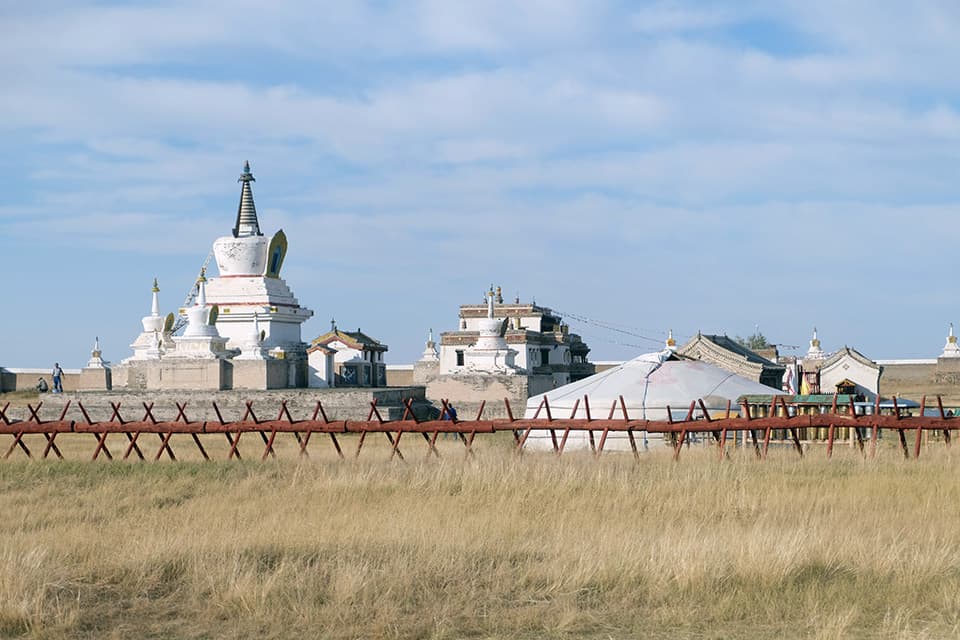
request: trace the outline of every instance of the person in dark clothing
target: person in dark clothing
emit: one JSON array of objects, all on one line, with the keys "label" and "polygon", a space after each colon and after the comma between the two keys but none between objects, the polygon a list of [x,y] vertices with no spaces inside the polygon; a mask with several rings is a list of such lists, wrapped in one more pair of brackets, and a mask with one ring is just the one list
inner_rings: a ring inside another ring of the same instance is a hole
[{"label": "person in dark clothing", "polygon": [[[457,422],[457,412],[455,408],[452,404],[448,403],[443,411],[442,416],[442,420],[448,421]],[[451,437],[456,438],[456,434],[452,433],[443,433],[444,440]]]}]

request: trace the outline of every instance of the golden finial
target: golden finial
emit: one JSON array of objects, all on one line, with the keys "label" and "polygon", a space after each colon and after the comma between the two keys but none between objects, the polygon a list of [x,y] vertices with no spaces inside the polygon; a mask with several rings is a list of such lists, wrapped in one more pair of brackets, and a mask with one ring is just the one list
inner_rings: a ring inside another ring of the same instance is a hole
[{"label": "golden finial", "polygon": [[207,281],[205,277],[205,267],[202,267],[200,273],[198,280],[198,282],[205,282]]},{"label": "golden finial", "polygon": [[668,347],[672,347],[676,346],[676,341],[673,336],[672,334],[672,330],[671,328],[668,332],[668,337],[666,341],[666,346]]},{"label": "golden finial", "polygon": [[157,278],[155,277],[153,281],[153,283],[152,292],[156,293],[160,291]]}]

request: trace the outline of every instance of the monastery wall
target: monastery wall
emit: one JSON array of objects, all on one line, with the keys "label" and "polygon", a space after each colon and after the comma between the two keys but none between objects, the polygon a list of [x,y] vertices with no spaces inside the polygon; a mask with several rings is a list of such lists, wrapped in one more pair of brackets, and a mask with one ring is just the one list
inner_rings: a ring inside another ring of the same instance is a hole
[{"label": "monastery wall", "polygon": [[80,415],[76,404],[80,402],[93,420],[109,420],[112,415],[111,403],[119,403],[122,417],[126,420],[138,420],[144,417],[143,403],[153,403],[152,415],[159,421],[174,421],[178,415],[176,404],[186,402],[186,415],[191,420],[218,420],[213,402],[217,404],[225,421],[243,418],[247,401],[252,401],[255,414],[258,420],[275,420],[280,412],[281,402],[285,401],[294,420],[311,418],[319,400],[328,419],[367,420],[371,403],[375,398],[382,419],[400,419],[403,415],[405,399],[413,399],[414,409],[419,420],[439,413],[426,401],[424,387],[406,387],[402,388],[301,389],[288,389],[272,391],[238,390],[223,391],[65,392],[61,394],[41,393],[42,408],[41,419],[56,419],[67,401],[73,402],[69,415],[75,419]]},{"label": "monastery wall", "polygon": [[940,395],[945,406],[956,407],[960,405],[960,359],[946,359],[942,358],[934,363],[914,362],[881,361],[883,369],[880,380],[880,393],[885,397],[896,395],[920,402],[923,396],[927,396],[928,406],[935,406],[935,396]]},{"label": "monastery wall", "polygon": [[231,363],[232,371],[232,389],[237,390],[270,389],[283,389],[288,385],[289,371],[289,366],[285,360],[235,360]]},{"label": "monastery wall", "polygon": [[[51,390],[53,384],[51,372],[51,368],[18,368],[4,369],[0,383],[0,390],[6,391],[25,390],[36,390],[39,378],[43,378]],[[64,369],[64,374],[61,378],[61,384],[65,392],[70,391],[77,391],[82,388],[81,384],[82,370],[78,369]]]},{"label": "monastery wall", "polygon": [[415,384],[414,379],[414,365],[386,365],[386,382],[387,386],[409,386]]},{"label": "monastery wall", "polygon": [[482,403],[486,401],[483,416],[487,418],[508,418],[504,398],[508,399],[515,418],[523,417],[528,397],[553,389],[552,376],[498,376],[478,374],[441,375],[430,381],[426,388],[426,396],[438,409],[442,408],[441,398],[453,403],[458,413],[458,419],[474,419]]}]

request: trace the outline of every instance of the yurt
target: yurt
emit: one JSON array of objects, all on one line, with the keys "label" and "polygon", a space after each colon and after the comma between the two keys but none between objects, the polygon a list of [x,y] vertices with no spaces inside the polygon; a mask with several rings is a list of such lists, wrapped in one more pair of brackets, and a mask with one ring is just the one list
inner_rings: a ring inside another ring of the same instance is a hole
[{"label": "yurt", "polygon": [[[738,413],[737,398],[750,394],[777,394],[781,391],[734,374],[709,363],[680,356],[669,350],[645,354],[602,372],[578,381],[529,398],[526,405],[525,418],[533,418],[546,396],[552,418],[587,418],[587,404],[593,419],[606,419],[614,406],[613,418],[623,418],[620,400],[622,395],[629,419],[667,420],[667,407],[675,420],[683,420],[687,414],[691,401],[701,400],[711,417],[724,415],[729,401],[732,405],[730,413]],[[553,443],[548,432],[537,430],[530,433],[526,446],[537,449],[552,449]],[[629,448],[628,437],[622,433],[609,433],[604,449],[622,450]],[[565,449],[589,448],[587,432],[571,431]],[[645,434],[637,440],[648,448],[662,446],[663,438],[658,434]],[[697,403],[693,417],[702,417],[702,411]],[[538,418],[547,418],[546,412],[541,409]]]}]

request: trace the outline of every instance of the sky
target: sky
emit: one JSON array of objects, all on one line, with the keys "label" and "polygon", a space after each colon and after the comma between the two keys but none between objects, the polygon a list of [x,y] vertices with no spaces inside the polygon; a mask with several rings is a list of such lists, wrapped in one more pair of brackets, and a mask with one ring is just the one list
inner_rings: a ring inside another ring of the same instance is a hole
[{"label": "sky", "polygon": [[848,345],[875,359],[937,357],[951,323],[960,321],[956,296],[960,141],[960,5],[953,0],[902,2],[816,0],[687,2],[390,0],[268,3],[243,0],[123,3],[0,1],[0,301],[0,365],[11,367],[83,366],[98,335],[107,360],[129,358],[157,276],[163,313],[180,307],[216,237],[229,234],[235,220],[243,161],[250,160],[260,224],[266,234],[283,228],[290,244],[282,275],[314,317],[302,328],[305,341],[324,333],[334,317],[341,329],[359,329],[389,345],[387,364],[411,363],[420,356],[428,331],[456,330],[459,304],[479,303],[489,286],[558,311],[591,347],[591,360],[622,360],[661,347],[670,328],[681,343],[698,332],[746,336],[758,330],[785,355],[804,353],[815,325],[826,351]]}]

